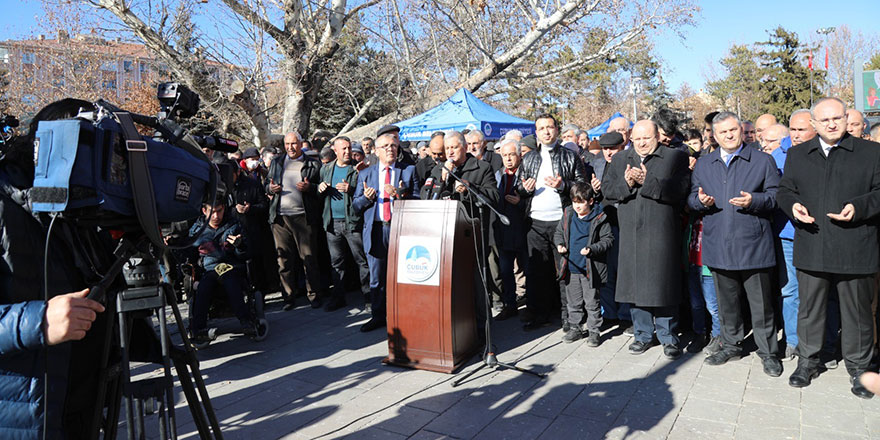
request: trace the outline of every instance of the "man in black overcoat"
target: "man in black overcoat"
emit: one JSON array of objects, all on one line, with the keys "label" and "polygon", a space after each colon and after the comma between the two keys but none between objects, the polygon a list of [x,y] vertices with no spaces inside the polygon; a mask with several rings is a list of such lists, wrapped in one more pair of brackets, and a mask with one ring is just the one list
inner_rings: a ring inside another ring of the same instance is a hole
[{"label": "man in black overcoat", "polygon": [[847,135],[846,105],[837,98],[822,98],[811,108],[811,123],[818,133],[817,137],[789,149],[777,199],[780,208],[794,220],[795,231],[793,263],[797,270],[800,302],[798,313],[798,366],[788,381],[792,387],[806,387],[818,375],[819,355],[824,338],[828,292],[836,288],[839,295],[841,318],[841,350],[852,384],[851,393],[863,398],[869,398],[873,395],[859,382],[858,377],[869,368],[873,344],[873,324],[871,304],[874,294],[874,278],[880,264],[877,217],[880,212],[880,145]]},{"label": "man in black overcoat", "polygon": [[636,123],[632,131],[633,148],[615,154],[606,168],[601,185],[606,204],[618,204],[617,214],[620,232],[618,271],[615,300],[620,303],[630,303],[634,329],[634,342],[628,347],[632,354],[643,354],[651,345],[655,330],[667,358],[677,358],[681,353],[676,329],[677,323],[677,307],[681,299],[682,253],[681,213],[689,188],[688,156],[684,152],[659,145],[657,125],[652,121],[643,120]]}]

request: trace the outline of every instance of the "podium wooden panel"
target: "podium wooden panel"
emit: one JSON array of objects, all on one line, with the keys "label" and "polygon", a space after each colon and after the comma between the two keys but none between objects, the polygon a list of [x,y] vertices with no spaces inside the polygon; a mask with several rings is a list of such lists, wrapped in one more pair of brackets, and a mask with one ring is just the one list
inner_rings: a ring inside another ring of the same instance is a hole
[{"label": "podium wooden panel", "polygon": [[[458,201],[448,200],[425,201],[419,200],[401,200],[395,202],[389,241],[387,280],[387,323],[389,354],[382,362],[407,367],[449,373],[455,371],[472,357],[478,349],[474,294],[474,275],[475,265],[474,230]],[[436,271],[440,274],[432,279],[439,285],[431,285],[431,279],[424,281],[432,263],[429,258],[437,258]],[[416,267],[414,258],[405,259],[410,256],[425,255]],[[399,259],[404,259],[405,273],[399,273]],[[418,282],[411,279],[414,266]]]}]

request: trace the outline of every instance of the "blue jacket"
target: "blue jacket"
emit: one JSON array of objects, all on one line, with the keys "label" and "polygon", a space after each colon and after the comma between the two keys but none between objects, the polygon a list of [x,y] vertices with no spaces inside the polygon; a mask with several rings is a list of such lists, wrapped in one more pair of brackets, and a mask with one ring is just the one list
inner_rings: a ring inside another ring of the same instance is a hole
[{"label": "blue jacket", "polygon": [[[725,165],[721,157],[721,148],[699,158],[692,174],[691,189],[688,204],[691,209],[703,214],[702,263],[712,269],[735,270],[746,270],[768,268],[776,265],[771,220],[777,207],[775,197],[781,177],[772,156],[744,145],[739,153],[730,159],[729,165]],[[735,207],[728,202],[731,198],[740,197],[740,190],[752,194],[752,204],[747,208]],[[700,186],[706,194],[715,198],[715,204],[709,208],[705,206],[697,199]]]},{"label": "blue jacket", "polygon": [[[362,214],[364,224],[362,236],[365,252],[377,258],[385,258],[385,255],[371,253],[372,247],[372,231],[373,225],[376,220],[376,200],[370,200],[364,196],[364,184],[377,190],[377,199],[379,191],[379,163],[377,162],[359,173],[354,198],[352,203],[355,213]],[[406,199],[418,198],[415,192],[418,188],[418,184],[415,166],[402,164],[399,159],[393,166],[396,182],[392,183],[402,194],[401,198]]]},{"label": "blue jacket", "polygon": [[[784,239],[794,241],[794,228],[788,216],[781,210],[777,210],[774,220],[774,228],[778,233],[778,237]],[[792,146],[790,137],[785,137],[781,140],[780,147],[770,153],[773,158],[781,175],[783,171],[788,151]]]},{"label": "blue jacket", "polygon": [[[219,263],[226,263],[238,267],[244,267],[246,260],[246,238],[239,223],[230,216],[225,218],[216,230],[207,225],[192,245],[199,250],[202,267],[206,270],[213,270]],[[200,217],[192,227],[189,233],[192,237],[201,228],[205,221],[205,217]],[[237,248],[232,246],[227,240],[228,236],[241,235],[243,240]]]}]

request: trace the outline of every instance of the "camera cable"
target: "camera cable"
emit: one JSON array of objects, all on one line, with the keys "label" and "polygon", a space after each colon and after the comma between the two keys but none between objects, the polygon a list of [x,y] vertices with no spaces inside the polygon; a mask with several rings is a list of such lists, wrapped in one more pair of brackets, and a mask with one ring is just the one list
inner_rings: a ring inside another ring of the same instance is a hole
[{"label": "camera cable", "polygon": [[[48,377],[48,340],[43,347],[43,358],[44,362],[43,383],[43,429],[42,436],[43,440],[47,440],[48,426],[48,400],[49,396]],[[59,213],[52,213],[50,223],[46,235],[44,251],[43,280],[44,284],[43,299],[48,311],[48,303],[49,299],[48,286],[48,261],[50,236]],[[45,339],[48,335],[44,335]]]}]

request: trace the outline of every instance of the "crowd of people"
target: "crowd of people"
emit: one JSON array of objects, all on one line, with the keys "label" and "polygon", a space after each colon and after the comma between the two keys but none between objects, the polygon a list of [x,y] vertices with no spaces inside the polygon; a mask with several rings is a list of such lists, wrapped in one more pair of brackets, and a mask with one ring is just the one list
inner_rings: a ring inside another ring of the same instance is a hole
[{"label": "crowd of people", "polygon": [[[749,334],[766,375],[781,377],[784,361],[795,361],[788,381],[792,387],[807,387],[822,370],[836,368],[842,358],[855,396],[869,398],[880,389],[878,369],[878,269],[880,265],[880,123],[869,128],[863,115],[835,98],[822,98],[808,109],[794,110],[785,126],[769,113],[749,122],[728,111],[710,113],[696,125],[680,123],[671,112],[661,111],[646,120],[612,119],[604,135],[592,141],[584,130],[543,113],[535,119],[534,135],[511,130],[493,144],[478,130],[435,132],[426,143],[401,142],[398,126],[384,125],[373,138],[352,139],[319,131],[308,140],[294,131],[283,136],[283,148],[250,149],[228,154],[204,151],[229,171],[225,197],[206,205],[190,232],[202,271],[194,295],[188,329],[196,346],[206,347],[214,337],[207,322],[211,303],[222,290],[246,334],[265,337],[266,327],[243,302],[248,284],[263,292],[281,292],[287,311],[303,296],[312,307],[334,312],[346,306],[347,291],[359,290],[372,315],[359,331],[386,329],[386,286],[389,243],[395,199],[460,200],[467,216],[482,216],[488,244],[478,257],[486,263],[483,288],[494,303],[492,320],[520,319],[525,332],[559,323],[565,344],[584,339],[587,348],[601,345],[607,337],[632,337],[627,351],[638,356],[659,343],[664,356],[676,360],[684,351],[705,353],[705,365],[718,366],[752,351]],[[71,387],[60,396],[95,388],[96,373],[75,367],[94,352],[107,319],[102,305],[86,298],[90,282],[67,256],[79,252],[77,246],[54,243],[49,283],[42,285],[44,234],[51,219],[28,211],[27,192],[33,182],[35,121],[74,117],[89,102],[70,100],[37,115],[27,134],[0,155],[0,212],[3,250],[0,356],[8,390],[0,399],[20,405],[25,416],[0,420],[0,425],[39,433],[43,411],[56,412],[59,402],[35,405],[42,397],[43,374],[37,366],[52,356],[59,371],[49,371]],[[93,409],[79,404],[65,406],[63,419],[47,418],[50,432],[79,424]],[[475,193],[493,205],[509,222],[475,210]],[[62,220],[53,237],[76,236],[75,225]],[[45,288],[49,301],[38,300]]]},{"label": "crowd of people", "polygon": [[[777,378],[783,371],[783,361],[797,360],[788,383],[803,388],[823,369],[836,368],[840,358],[852,378],[877,368],[877,277],[880,255],[877,232],[880,192],[880,123],[869,130],[864,116],[833,97],[792,113],[786,126],[767,113],[751,123],[730,112],[710,112],[697,127],[683,125],[667,110],[633,123],[621,117],[611,120],[606,133],[594,141],[575,125],[560,126],[550,113],[537,116],[533,136],[512,130],[491,144],[479,130],[435,132],[427,142],[400,142],[398,126],[383,126],[374,137],[354,141],[344,136],[306,141],[297,133],[287,133],[282,154],[251,149],[235,159],[243,172],[265,189],[264,238],[276,250],[277,266],[266,257],[264,284],[276,269],[287,310],[303,295],[313,307],[334,311],[346,305],[345,292],[357,287],[370,305],[371,319],[359,328],[365,332],[385,327],[385,284],[390,228],[396,199],[451,199],[463,201],[469,215],[478,217],[470,198],[477,191],[511,221],[505,225],[492,216],[483,219],[489,226],[485,288],[492,294],[495,321],[519,317],[526,332],[560,321],[566,344],[583,339],[590,348],[602,344],[603,331],[616,326],[634,339],[627,350],[638,355],[659,343],[665,356],[675,360],[685,351],[706,353],[705,364],[720,365],[743,356],[750,333],[766,374]],[[866,399],[873,395],[855,378],[850,392]]]}]

